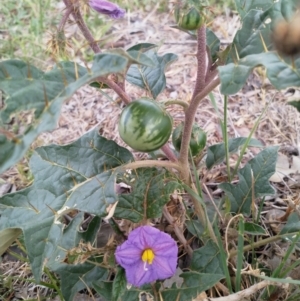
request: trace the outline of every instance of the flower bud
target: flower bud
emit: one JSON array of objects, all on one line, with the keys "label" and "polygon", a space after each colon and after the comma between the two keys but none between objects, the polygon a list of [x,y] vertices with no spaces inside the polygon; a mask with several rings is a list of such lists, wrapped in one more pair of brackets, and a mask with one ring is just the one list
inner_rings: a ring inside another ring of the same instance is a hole
[{"label": "flower bud", "polygon": [[104,0],[89,0],[89,4],[91,8],[102,14],[108,15],[110,17],[114,19],[118,19],[123,17],[125,14],[125,10],[121,8],[117,5],[108,1]]}]

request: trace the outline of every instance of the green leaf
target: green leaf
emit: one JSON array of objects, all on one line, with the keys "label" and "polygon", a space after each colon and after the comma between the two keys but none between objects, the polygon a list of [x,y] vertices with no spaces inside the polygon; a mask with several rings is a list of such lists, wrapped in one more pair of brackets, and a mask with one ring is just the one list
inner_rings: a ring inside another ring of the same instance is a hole
[{"label": "green leaf", "polygon": [[194,271],[201,273],[211,273],[215,274],[224,275],[223,269],[222,268],[222,264],[221,260],[219,247],[213,242],[214,241],[208,240],[204,246],[194,251],[192,259],[190,268]]},{"label": "green leaf", "polygon": [[34,276],[39,280],[43,266],[50,259],[53,249],[63,234],[63,225],[60,221],[62,216],[69,211],[74,209],[100,216],[107,216],[107,206],[114,204],[118,198],[115,192],[115,180],[117,173],[116,167],[133,160],[131,153],[117,144],[98,135],[97,129],[89,132],[73,143],[63,146],[54,145],[38,148],[30,160],[30,167],[35,180],[32,186],[14,193],[4,195],[0,200],[0,230],[11,228],[21,228],[24,234],[25,243]]},{"label": "green leaf", "polygon": [[269,147],[259,153],[256,157],[251,160],[238,172],[239,178],[238,184],[234,185],[230,183],[223,183],[218,186],[224,190],[230,201],[231,207],[231,212],[238,213],[243,213],[249,215],[250,213],[252,198],[253,193],[255,198],[274,194],[274,190],[270,184],[269,179],[275,171],[277,156],[278,146],[274,147]]},{"label": "green leaf", "polygon": [[132,84],[138,86],[143,89],[147,91],[151,94],[154,99],[164,90],[166,85],[165,70],[167,66],[177,59],[177,55],[170,53],[164,54],[163,56],[159,56],[155,51],[149,49],[145,54],[148,58],[154,62],[154,67],[142,66],[134,64],[130,66],[126,76],[126,80]]},{"label": "green leaf", "polygon": [[129,290],[126,290],[125,294],[123,295],[121,300],[123,301],[127,301],[146,300],[154,300],[150,298],[152,297],[153,299],[154,294],[151,285],[145,285],[139,288],[133,287]]},{"label": "green leaf", "polygon": [[76,293],[81,290],[91,286],[95,279],[99,280],[103,280],[107,279],[108,274],[108,270],[94,265],[90,263],[83,263],[85,264],[71,265],[66,265],[54,271],[59,274],[61,281],[61,285],[60,285],[62,293],[66,301],[72,301]]},{"label": "green leaf", "polygon": [[[103,281],[99,282],[99,280],[97,283],[95,282],[92,283],[93,287],[98,294],[107,301],[111,301],[112,300],[112,296],[113,282]],[[129,301],[128,299],[127,301]]]},{"label": "green leaf", "polygon": [[295,1],[280,0],[271,5],[266,11],[250,9],[243,19],[242,27],[235,36],[229,53],[227,59],[227,65],[218,67],[221,81],[221,93],[226,95],[233,94],[240,90],[243,86],[252,70],[258,66],[264,66],[267,71],[267,76],[272,84],[278,89],[283,89],[290,86],[300,86],[300,77],[297,71],[300,64],[300,59],[293,60],[287,57],[281,57],[273,51],[273,45],[271,39],[271,29],[278,20],[288,16],[297,8]]},{"label": "green leaf", "polygon": [[299,215],[295,212],[289,216],[289,217],[286,224],[285,225],[282,229],[280,233],[281,234],[286,234],[290,233],[297,232],[300,230],[300,219]]},{"label": "green leaf", "polygon": [[21,234],[22,233],[21,229],[15,228],[11,228],[9,229],[5,229],[1,231],[0,232],[0,256],[2,255]]},{"label": "green leaf", "polygon": [[206,42],[208,47],[209,47],[213,61],[215,61],[217,53],[219,52],[220,48],[220,41],[213,31],[212,31],[208,28],[206,28]]},{"label": "green leaf", "polygon": [[199,238],[200,238],[203,233],[204,233],[205,229],[203,225],[200,221],[196,220],[187,220],[185,223],[186,226],[189,232],[193,235]]},{"label": "green leaf", "polygon": [[265,229],[261,226],[257,224],[248,222],[245,222],[244,225],[244,233],[247,233],[253,235],[267,235]]},{"label": "green leaf", "polygon": [[248,1],[242,0],[235,0],[236,7],[238,12],[242,19],[243,19],[246,14],[251,10],[253,9],[258,10],[265,11],[273,5],[274,1],[272,0],[263,0],[265,1],[259,0],[246,0]]},{"label": "green leaf", "polygon": [[121,48],[117,48],[117,49],[110,50],[110,54],[111,53],[117,54],[128,59],[127,67],[128,67],[132,64],[139,64],[144,65],[150,67],[154,67],[155,65],[151,58],[150,58],[146,55],[140,50],[137,50],[133,49],[125,51],[125,50]]},{"label": "green leaf", "polygon": [[292,106],[296,108],[299,113],[300,111],[300,100],[292,100],[294,101],[289,101],[287,104]]},{"label": "green leaf", "polygon": [[119,267],[117,270],[117,272],[113,282],[112,291],[112,301],[116,301],[120,300],[121,296],[123,295],[126,290],[127,282],[124,269]]},{"label": "green leaf", "polygon": [[138,51],[145,52],[153,48],[157,47],[157,45],[156,44],[148,43],[141,43],[137,44],[127,49],[127,52],[134,51]]},{"label": "green leaf", "polygon": [[95,240],[99,226],[99,220],[96,216],[92,221],[85,232],[79,231],[81,225],[84,219],[84,213],[80,211],[63,231],[62,235],[56,239],[55,244],[51,247],[54,249],[49,259],[47,257],[46,266],[60,276],[60,286],[63,295],[66,301],[72,301],[75,293],[87,287],[92,285],[92,281],[96,279],[102,280],[106,280],[108,274],[108,270],[104,268],[95,266],[98,263],[82,263],[74,265],[66,263],[66,258],[70,259],[67,252],[71,249],[77,246],[79,242],[84,240],[85,233],[90,233],[86,236],[90,239],[89,242],[91,243]]},{"label": "green leaf", "polygon": [[234,94],[242,88],[254,67],[261,66],[263,65],[267,70],[267,76],[272,84],[279,90],[292,86],[300,86],[300,76],[297,71],[300,65],[300,59],[295,60],[294,62],[289,58],[284,58],[273,52],[252,55],[249,55],[242,59],[236,64],[231,63],[225,66],[219,68],[220,75],[222,83],[221,84],[221,89],[223,94]]},{"label": "green leaf", "polygon": [[175,188],[179,190],[180,186],[176,179],[172,178],[170,174],[164,170],[158,170],[155,168],[140,168],[133,171],[132,176],[122,179],[132,186],[132,192],[127,194],[121,194],[119,197],[119,202],[114,213],[114,217],[127,219],[137,223],[144,218],[150,219],[160,217],[162,213],[162,208],[169,200],[170,194],[174,192]]},{"label": "green leaf", "polygon": [[211,273],[186,272],[179,275],[184,279],[183,284],[181,288],[172,288],[161,291],[162,297],[163,295],[163,300],[190,301],[191,301],[202,292],[212,287],[225,276],[222,275]]},{"label": "green leaf", "polygon": [[125,70],[128,60],[120,55],[108,54],[99,54],[95,56],[91,70],[88,71],[76,63],[66,62],[59,63],[50,71],[45,73],[31,65],[18,60],[11,60],[0,62],[0,89],[5,93],[5,106],[0,112],[0,121],[7,123],[12,116],[18,117],[19,112],[30,111],[34,112],[34,117],[31,123],[23,125],[24,131],[17,134],[10,132],[6,125],[4,128],[8,134],[0,133],[0,173],[17,163],[22,158],[33,141],[41,132],[53,130],[56,126],[60,114],[60,110],[63,102],[71,97],[76,90],[101,76],[111,73],[117,73]]},{"label": "green leaf", "polygon": [[[206,164],[207,168],[209,169],[213,167],[213,166],[221,163],[225,158],[225,144],[223,143],[219,143],[221,144],[216,144],[212,146],[208,147],[207,153]],[[246,137],[241,137],[237,138],[229,139],[228,143],[229,153],[233,153],[238,151],[238,149],[244,145],[247,139]],[[249,146],[256,147],[263,147],[262,143],[258,140],[252,138],[250,141]]]}]

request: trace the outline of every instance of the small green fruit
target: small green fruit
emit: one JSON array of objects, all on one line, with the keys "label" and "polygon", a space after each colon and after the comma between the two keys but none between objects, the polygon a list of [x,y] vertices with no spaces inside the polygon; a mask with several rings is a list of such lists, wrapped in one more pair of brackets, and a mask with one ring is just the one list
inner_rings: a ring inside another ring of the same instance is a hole
[{"label": "small green fruit", "polygon": [[186,30],[195,30],[201,27],[203,23],[203,21],[200,12],[194,7],[190,8],[187,12],[182,11],[179,6],[177,6],[174,11],[175,19],[179,27]]},{"label": "small green fruit", "polygon": [[[192,130],[191,138],[190,141],[190,145],[189,145],[191,150],[192,156],[195,156],[199,154],[204,148],[206,144],[206,141],[207,137],[205,132],[196,124],[194,124]],[[173,132],[172,138],[172,142],[174,146],[177,151],[180,151],[182,139],[183,131],[184,124],[182,123],[177,126]]]},{"label": "small green fruit", "polygon": [[120,136],[124,142],[137,151],[146,152],[154,151],[162,147],[168,140],[172,132],[173,119],[162,107],[159,103],[147,98],[142,98],[132,102],[124,108],[121,114],[118,127]]}]

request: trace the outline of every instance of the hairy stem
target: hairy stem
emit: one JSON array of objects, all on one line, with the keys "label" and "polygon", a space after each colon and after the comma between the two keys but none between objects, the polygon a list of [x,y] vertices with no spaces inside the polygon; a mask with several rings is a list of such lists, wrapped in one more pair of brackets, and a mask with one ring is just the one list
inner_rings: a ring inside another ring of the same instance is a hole
[{"label": "hairy stem", "polygon": [[206,60],[207,56],[206,45],[206,27],[203,25],[202,27],[198,29],[197,36],[197,47],[198,47],[196,56],[197,56],[198,67],[197,72],[197,76],[195,88],[193,93],[192,100],[194,99],[197,94],[198,94],[204,89],[205,85],[205,80],[207,71]]},{"label": "hairy stem", "polygon": [[167,161],[151,160],[142,160],[144,161],[139,161],[128,163],[124,165],[121,166],[122,169],[134,169],[146,167],[162,167],[166,168],[175,169],[179,171],[180,172],[181,170],[180,165],[177,163]]},{"label": "hairy stem", "polygon": [[117,95],[121,98],[124,103],[129,104],[131,102],[131,98],[128,95],[118,84],[111,80],[107,78],[103,77],[99,77],[98,80],[98,81],[107,85],[113,90],[117,93]]},{"label": "hairy stem", "polygon": [[77,7],[74,5],[73,5],[72,1],[68,0],[63,0],[67,8],[67,9],[71,7],[72,9],[71,13],[77,25],[80,29],[85,38],[88,42],[94,53],[99,53],[102,51],[101,50],[85,23],[81,14],[79,7]]},{"label": "hairy stem", "polygon": [[176,156],[170,147],[169,144],[165,144],[161,149],[165,154],[170,161],[174,162],[178,162],[178,160]]},{"label": "hairy stem", "polygon": [[[211,70],[211,61],[207,61],[206,38],[206,27],[202,26],[197,33],[197,58],[198,64],[196,85],[193,94],[190,105],[186,111],[185,109],[185,119],[182,140],[179,158],[179,163],[181,166],[181,178],[187,185],[191,185],[189,162],[188,163],[189,151],[189,146],[191,134],[196,112],[201,100],[215,88],[220,82],[217,70]],[[207,217],[205,211],[202,206],[195,197],[191,197],[195,211],[200,221],[206,222]],[[206,226],[210,237],[217,243],[217,239],[209,221]]]},{"label": "hairy stem", "polygon": [[185,111],[189,106],[187,102],[180,100],[169,100],[163,103],[166,106],[173,105],[173,104],[182,106],[184,110]]},{"label": "hairy stem", "polygon": [[59,24],[58,28],[58,32],[62,31],[72,11],[72,7],[66,7],[66,9],[62,18]]},{"label": "hairy stem", "polygon": [[182,141],[181,148],[179,157],[179,161],[182,166],[183,171],[182,178],[183,180],[188,182],[189,176],[189,166],[188,162],[189,148],[189,143],[190,139],[195,116],[198,107],[201,100],[207,95],[216,87],[220,84],[220,80],[218,76],[217,70],[214,72],[215,76],[211,81],[207,83],[203,90],[197,94],[195,98],[191,102],[191,103],[188,109],[185,113],[185,120]]},{"label": "hairy stem", "polygon": [[[101,53],[101,50],[85,23],[81,14],[79,7],[74,6],[72,2],[69,0],[63,0],[65,4],[67,9],[63,18],[60,23],[60,24],[59,28],[64,27],[63,26],[67,20],[67,19],[71,13],[72,14],[75,20],[83,35],[88,42],[94,53]],[[99,76],[98,81],[103,83],[107,85],[118,94],[118,95],[126,104],[130,104],[131,99],[122,88],[118,84],[111,80],[105,77],[100,77]]]}]

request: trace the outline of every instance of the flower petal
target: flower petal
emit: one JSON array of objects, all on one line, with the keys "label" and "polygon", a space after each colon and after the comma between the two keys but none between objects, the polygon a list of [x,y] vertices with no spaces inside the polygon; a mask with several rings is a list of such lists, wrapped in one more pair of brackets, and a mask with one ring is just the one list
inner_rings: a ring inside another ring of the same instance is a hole
[{"label": "flower petal", "polygon": [[156,256],[152,264],[153,271],[155,271],[156,280],[157,279],[165,279],[170,277],[174,275],[176,270],[177,262],[177,253],[176,251],[176,255],[171,257],[164,257]]},{"label": "flower petal", "polygon": [[[168,278],[175,274],[177,263],[178,250],[176,241],[169,235],[153,227],[147,226],[142,226],[137,228],[130,233],[127,241],[117,248],[116,253],[116,260],[124,269],[125,267],[127,281],[133,285],[139,287],[144,284],[152,282],[156,280]],[[154,259],[151,265],[147,261],[143,263],[142,257],[143,251],[149,247],[154,253]]]},{"label": "flower petal", "polygon": [[142,226],[138,228],[137,228],[130,233],[128,239],[132,241],[132,243],[142,247],[143,249],[148,248],[153,248],[157,242],[157,238],[159,237],[162,232],[155,228],[150,226]]},{"label": "flower petal", "polygon": [[130,269],[126,269],[126,276],[128,283],[129,283],[137,287],[139,287],[147,283],[149,283],[157,279],[155,272],[154,274],[151,268],[151,265],[147,265],[148,270],[145,270],[145,264],[141,259],[139,262],[133,265],[132,265]]},{"label": "flower petal", "polygon": [[117,5],[108,1],[104,0],[90,0],[89,3],[90,6],[99,13],[107,15],[115,19],[124,17],[125,11],[125,10],[121,8]]},{"label": "flower petal", "polygon": [[138,262],[138,261],[142,261],[141,259],[141,255],[143,251],[143,249],[138,248],[134,245],[128,240],[121,245],[117,247],[115,254],[116,259],[119,264],[126,269],[127,267],[131,268],[130,267]]}]

